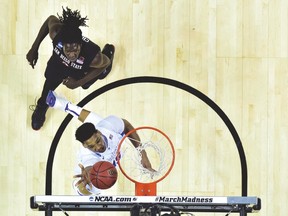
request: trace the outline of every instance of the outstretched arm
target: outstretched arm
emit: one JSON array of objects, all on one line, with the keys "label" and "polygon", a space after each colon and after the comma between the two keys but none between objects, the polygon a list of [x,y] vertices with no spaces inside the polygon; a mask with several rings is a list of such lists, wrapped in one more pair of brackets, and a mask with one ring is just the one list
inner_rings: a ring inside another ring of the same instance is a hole
[{"label": "outstretched arm", "polygon": [[48,17],[42,25],[36,38],[32,46],[28,52],[26,56],[26,58],[31,66],[32,66],[33,69],[36,64],[38,59],[38,50],[43,39],[49,34],[50,38],[53,40],[54,38],[60,30],[62,26],[61,21],[60,23],[59,19],[55,16],[52,15]]},{"label": "outstretched arm", "polygon": [[[151,163],[150,163],[149,159],[145,150],[142,150],[141,153],[142,158],[141,162],[144,168],[145,168],[151,171],[155,171],[152,167]],[[140,146],[141,145],[141,141],[139,136],[136,131],[132,133],[128,136],[130,139],[130,140],[134,146],[136,148]],[[130,122],[125,119],[123,119],[124,123],[124,132],[126,135],[129,131],[134,130],[134,128]]]}]

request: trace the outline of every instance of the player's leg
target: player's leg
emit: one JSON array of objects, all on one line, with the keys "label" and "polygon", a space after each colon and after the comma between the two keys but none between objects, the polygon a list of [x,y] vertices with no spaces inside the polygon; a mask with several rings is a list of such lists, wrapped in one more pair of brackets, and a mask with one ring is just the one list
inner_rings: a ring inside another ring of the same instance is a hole
[{"label": "player's leg", "polygon": [[100,79],[104,79],[110,72],[112,69],[113,61],[114,57],[115,49],[114,45],[110,44],[106,44],[103,49],[102,52],[105,55],[110,59],[110,64],[103,72],[98,78]]},{"label": "player's leg", "polygon": [[58,95],[53,91],[49,91],[49,92],[46,99],[46,103],[49,107],[53,107],[53,108],[61,110],[70,114],[74,116],[75,117],[79,117],[81,113],[82,109],[83,108],[79,107],[78,106],[73,104],[65,98]]},{"label": "player's leg", "polygon": [[46,117],[47,116],[45,116],[48,109],[48,106],[45,101],[48,94],[49,90],[54,90],[61,84],[61,80],[57,82],[46,79],[44,84],[41,96],[38,100],[33,112],[32,116],[32,120],[31,125],[34,130],[39,130],[43,125],[45,121]]},{"label": "player's leg", "polygon": [[77,117],[79,121],[83,122],[85,121],[92,122],[90,121],[97,122],[103,119],[102,117],[95,113],[84,109],[83,108],[73,104],[69,101],[63,97],[58,96],[55,92],[51,91],[50,91],[46,99],[46,103],[51,107],[61,110],[70,114],[74,117]]}]

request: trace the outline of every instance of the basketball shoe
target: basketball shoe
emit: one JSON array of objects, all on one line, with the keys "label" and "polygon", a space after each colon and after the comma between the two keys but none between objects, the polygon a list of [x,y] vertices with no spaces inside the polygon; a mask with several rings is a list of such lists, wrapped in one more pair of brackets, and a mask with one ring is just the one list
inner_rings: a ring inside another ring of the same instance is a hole
[{"label": "basketball shoe", "polygon": [[48,106],[32,105],[29,108],[34,111],[33,112],[31,119],[32,119],[32,124],[31,122],[32,129],[37,130],[39,130],[43,125],[46,119],[46,116],[45,116],[48,109]]}]

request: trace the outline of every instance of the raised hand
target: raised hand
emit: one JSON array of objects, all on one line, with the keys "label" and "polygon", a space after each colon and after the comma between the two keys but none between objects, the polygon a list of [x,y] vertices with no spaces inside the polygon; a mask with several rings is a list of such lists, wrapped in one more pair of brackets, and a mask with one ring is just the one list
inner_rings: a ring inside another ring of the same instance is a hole
[{"label": "raised hand", "polygon": [[92,167],[87,167],[86,170],[82,164],[77,165],[81,168],[81,174],[75,175],[74,174],[73,178],[80,178],[80,179],[76,184],[75,186],[77,186],[81,185],[86,186],[88,184],[90,186],[90,190],[92,188],[92,184],[89,177],[89,171],[91,168]]}]

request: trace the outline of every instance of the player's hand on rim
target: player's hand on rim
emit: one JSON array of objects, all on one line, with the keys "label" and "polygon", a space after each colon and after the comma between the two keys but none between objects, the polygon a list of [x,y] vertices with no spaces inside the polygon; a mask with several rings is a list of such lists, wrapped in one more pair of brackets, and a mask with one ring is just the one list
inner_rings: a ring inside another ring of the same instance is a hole
[{"label": "player's hand on rim", "polygon": [[81,169],[81,174],[74,175],[73,178],[80,178],[80,179],[76,184],[75,186],[77,187],[81,185],[81,184],[85,186],[88,184],[90,187],[91,190],[92,188],[92,184],[89,177],[89,167],[85,169],[83,165],[82,164],[78,164],[78,165]]}]

